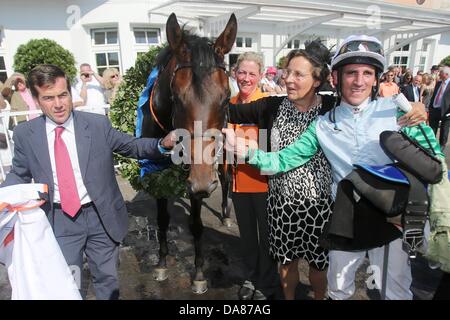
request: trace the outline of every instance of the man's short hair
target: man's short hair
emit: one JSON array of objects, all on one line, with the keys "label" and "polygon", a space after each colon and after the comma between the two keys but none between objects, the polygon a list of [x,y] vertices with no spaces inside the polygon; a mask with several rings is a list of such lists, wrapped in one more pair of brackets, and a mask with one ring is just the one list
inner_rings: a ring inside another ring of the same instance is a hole
[{"label": "man's short hair", "polygon": [[448,76],[450,76],[450,67],[448,66],[444,66],[442,69],[442,73]]},{"label": "man's short hair", "polygon": [[87,63],[82,63],[80,66],[80,71],[82,67],[87,67],[91,68],[91,65]]},{"label": "man's short hair", "polygon": [[439,66],[438,65],[434,65],[431,67],[431,71],[434,71],[439,70]]},{"label": "man's short hair", "polygon": [[31,70],[28,76],[28,81],[31,93],[36,98],[38,98],[39,94],[35,87],[44,87],[55,84],[57,78],[63,78],[66,80],[67,86],[68,91],[71,92],[71,87],[70,80],[62,69],[55,65],[47,64],[43,64],[37,66]]}]

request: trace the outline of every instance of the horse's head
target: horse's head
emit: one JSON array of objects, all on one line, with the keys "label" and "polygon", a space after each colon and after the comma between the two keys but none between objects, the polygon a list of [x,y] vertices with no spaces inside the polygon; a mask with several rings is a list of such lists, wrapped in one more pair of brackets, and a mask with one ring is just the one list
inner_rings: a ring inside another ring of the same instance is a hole
[{"label": "horse's head", "polygon": [[214,190],[218,184],[215,166],[215,160],[218,155],[216,151],[222,147],[217,147],[217,143],[221,140],[221,130],[226,122],[227,107],[230,94],[227,75],[225,71],[224,55],[230,51],[235,40],[237,29],[237,23],[234,13],[230,18],[224,30],[215,42],[188,33],[180,28],[176,16],[172,13],[167,20],[166,33],[172,57],[165,68],[170,78],[170,92],[172,99],[172,123],[174,128],[182,129],[190,135],[183,143],[190,153],[190,174],[188,180],[188,189],[191,194],[198,197],[208,197]]}]

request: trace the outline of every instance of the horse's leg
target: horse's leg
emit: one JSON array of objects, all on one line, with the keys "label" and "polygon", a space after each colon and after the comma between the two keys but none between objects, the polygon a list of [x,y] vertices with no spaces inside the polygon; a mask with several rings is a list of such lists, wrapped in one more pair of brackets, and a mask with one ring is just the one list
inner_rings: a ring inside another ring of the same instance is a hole
[{"label": "horse's leg", "polygon": [[154,278],[158,281],[162,281],[168,278],[168,272],[167,268],[166,259],[168,253],[167,236],[167,232],[169,224],[170,218],[167,208],[168,200],[161,198],[157,200],[157,212],[158,234],[158,239],[160,247],[159,252],[159,261],[154,271]]},{"label": "horse's leg", "polygon": [[231,227],[231,217],[230,219],[232,202],[230,192],[231,194],[231,183],[232,179],[231,172],[231,166],[227,164],[221,164],[218,166],[219,178],[221,183],[222,193],[222,223],[227,227]]},{"label": "horse's leg", "polygon": [[201,294],[205,293],[208,289],[206,280],[203,273],[203,269],[204,259],[203,255],[202,242],[203,224],[201,218],[201,213],[202,199],[196,198],[194,196],[190,196],[191,206],[191,210],[189,220],[189,227],[192,234],[194,238],[195,258],[195,275],[193,281],[192,290],[194,293]]}]

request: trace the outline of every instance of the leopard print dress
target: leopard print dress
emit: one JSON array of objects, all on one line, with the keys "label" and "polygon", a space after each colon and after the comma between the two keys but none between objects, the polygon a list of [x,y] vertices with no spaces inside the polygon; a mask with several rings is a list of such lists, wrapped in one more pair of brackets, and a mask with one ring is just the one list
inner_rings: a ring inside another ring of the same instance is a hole
[{"label": "leopard print dress", "polygon": [[[279,262],[286,264],[298,258],[302,258],[319,270],[324,270],[328,265],[327,251],[319,246],[319,237],[325,224],[328,220],[332,208],[331,187],[332,179],[330,166],[323,152],[321,150],[313,156],[311,160],[304,165],[284,173],[269,177],[268,213],[270,253]],[[307,128],[312,121],[318,117],[321,103],[306,112],[299,112],[288,99],[284,99],[279,109],[273,125],[271,136],[271,147],[273,151],[279,150],[293,143]]]}]

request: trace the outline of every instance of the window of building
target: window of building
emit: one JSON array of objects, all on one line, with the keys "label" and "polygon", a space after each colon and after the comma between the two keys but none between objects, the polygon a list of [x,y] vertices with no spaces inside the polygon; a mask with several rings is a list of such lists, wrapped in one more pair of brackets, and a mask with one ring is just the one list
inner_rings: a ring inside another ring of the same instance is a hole
[{"label": "window of building", "polygon": [[429,43],[425,42],[423,42],[422,45],[422,50],[420,51],[427,52],[429,47]]},{"label": "window of building", "polygon": [[427,57],[425,56],[421,56],[419,61],[418,70],[418,71],[422,71],[422,73],[425,69],[426,61]]},{"label": "window of building", "polygon": [[300,40],[296,39],[292,40],[287,43],[287,48],[290,49],[299,49],[300,47],[300,42],[301,44]]},{"label": "window of building", "polygon": [[135,30],[134,28],[134,33],[135,43],[138,44],[151,44],[149,45],[156,44],[160,44],[160,37],[159,30],[157,29],[150,29],[136,28]]},{"label": "window of building", "polygon": [[395,62],[393,64],[399,67],[402,67],[407,68],[408,66],[408,57],[406,56],[395,56],[393,61]]},{"label": "window of building", "polygon": [[251,48],[252,46],[252,38],[250,37],[237,37],[236,40],[236,47],[244,48]]},{"label": "window of building", "polygon": [[120,69],[119,52],[98,52],[100,53],[95,53],[97,69],[98,74],[102,75],[104,70],[112,67],[117,68],[120,73]]},{"label": "window of building", "polygon": [[119,43],[118,38],[118,33],[117,29],[93,29],[92,31],[92,35],[93,45],[97,46],[98,45],[112,45],[117,44]]},{"label": "window of building", "polygon": [[0,81],[4,83],[6,81],[7,77],[6,67],[5,63],[4,58],[3,56],[0,56]]}]

